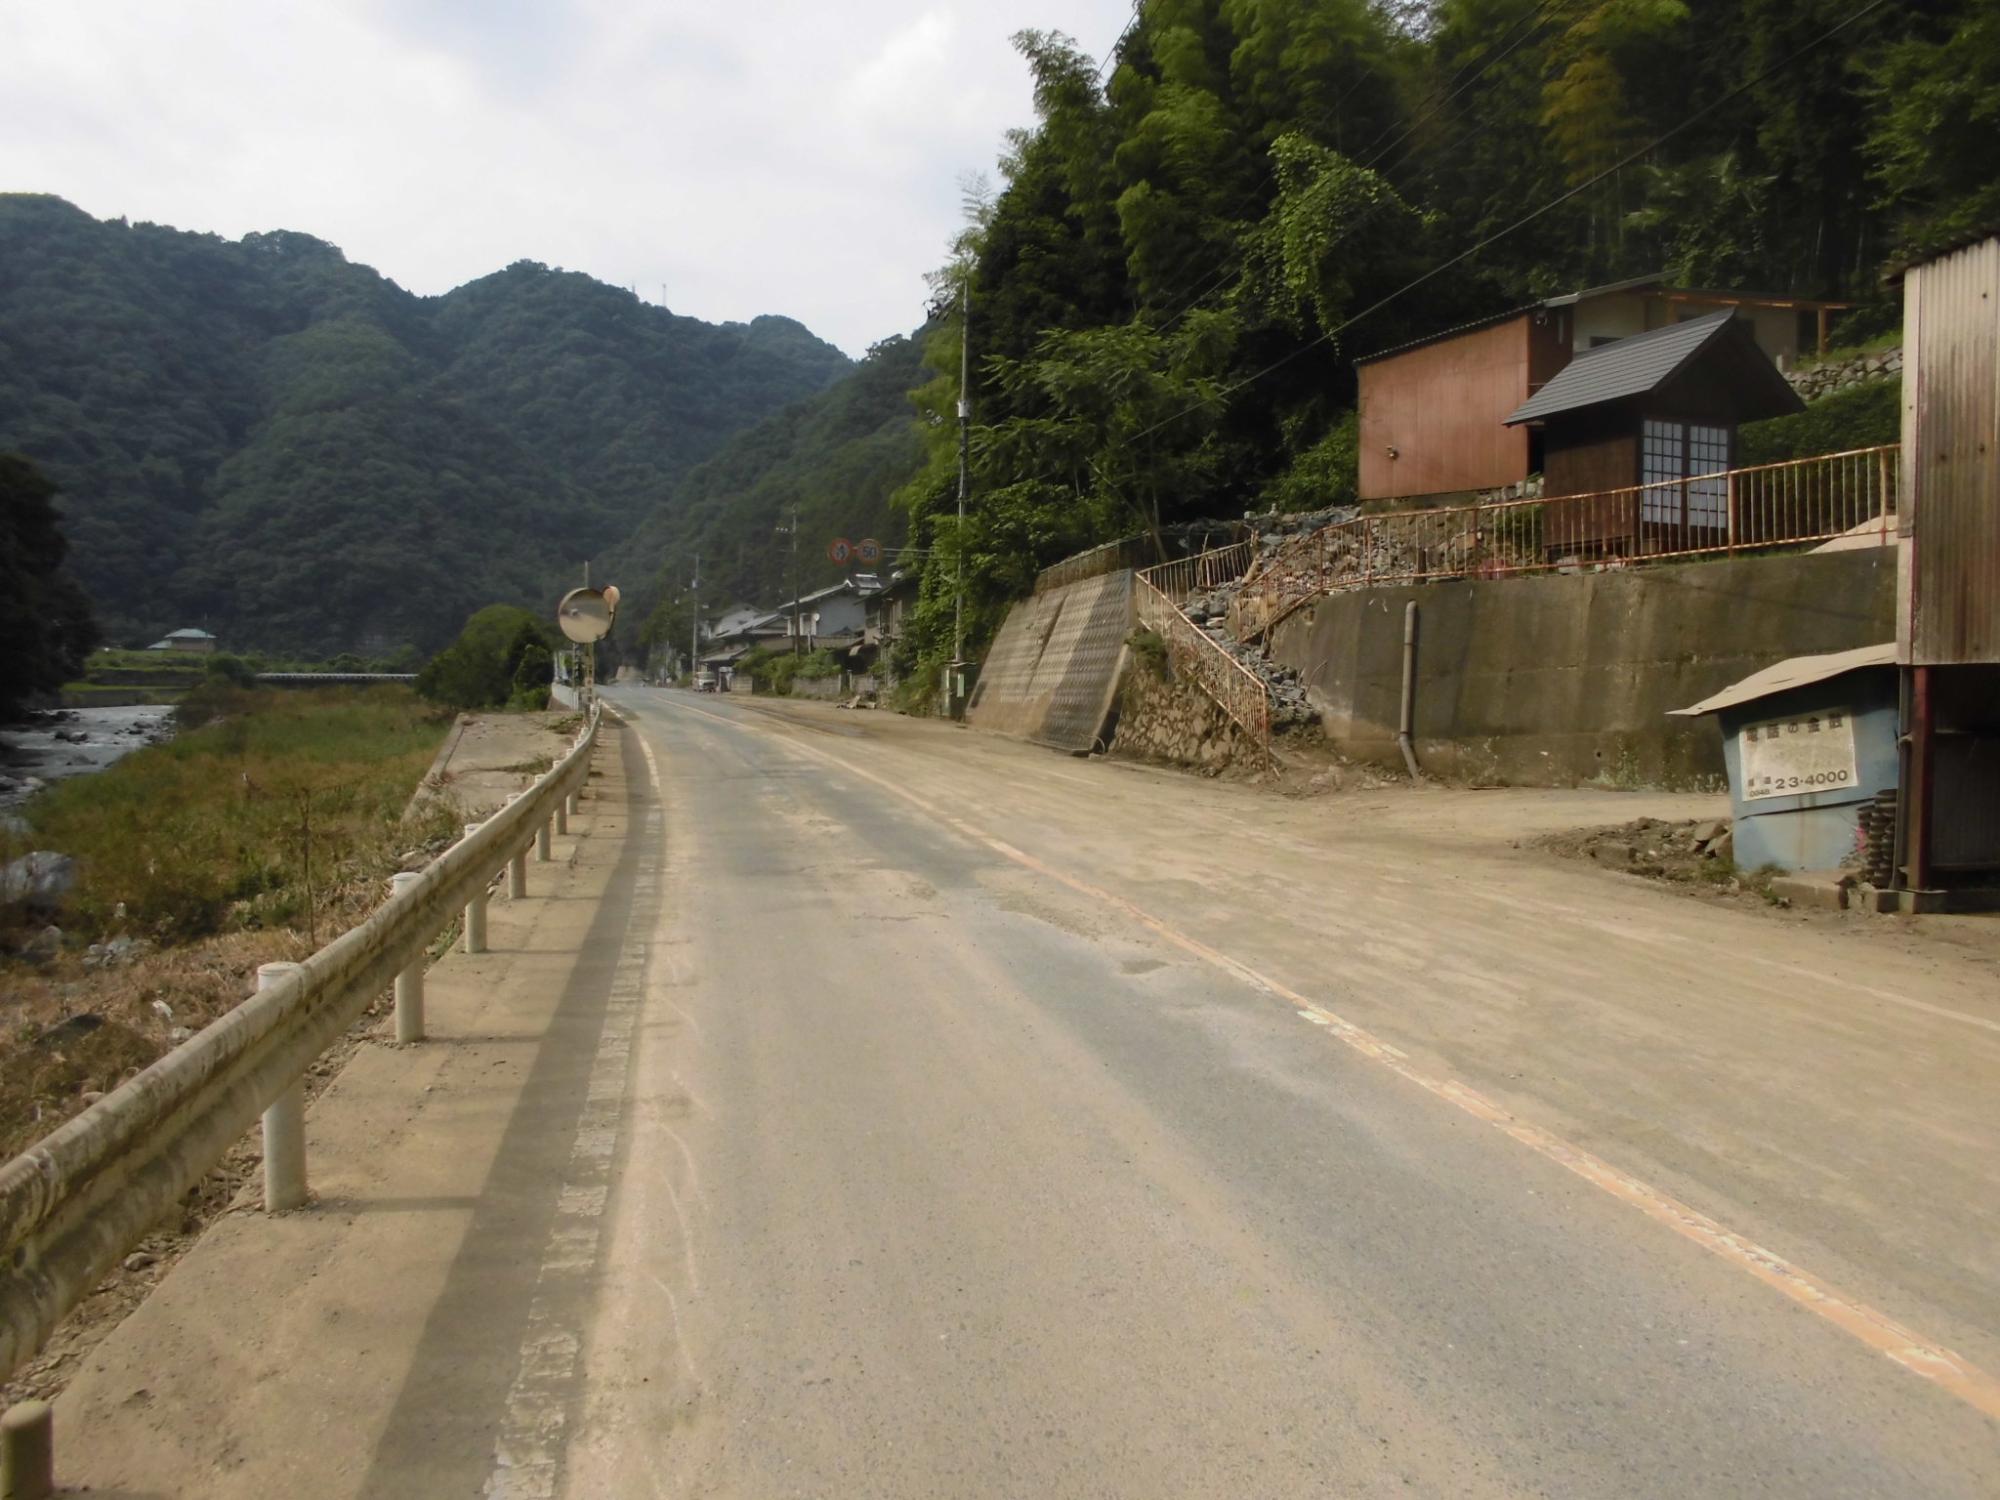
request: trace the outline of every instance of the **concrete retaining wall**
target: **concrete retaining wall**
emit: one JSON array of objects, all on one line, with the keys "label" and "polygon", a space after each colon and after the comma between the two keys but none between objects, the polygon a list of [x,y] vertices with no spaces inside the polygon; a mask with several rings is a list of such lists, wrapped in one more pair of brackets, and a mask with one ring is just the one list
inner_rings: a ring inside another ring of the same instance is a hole
[{"label": "concrete retaining wall", "polygon": [[1302,673],[1330,740],[1347,755],[1396,766],[1404,603],[1415,599],[1420,611],[1415,737],[1421,764],[1447,779],[1527,785],[1718,787],[1725,772],[1719,735],[1712,720],[1667,718],[1667,714],[1783,658],[1875,644],[1894,638],[1895,559],[1890,549],[1716,561],[1624,571],[1357,590],[1327,596],[1278,625],[1271,654]]},{"label": "concrete retaining wall", "polygon": [[1132,572],[1125,570],[1058,587],[1019,602],[1010,612],[981,666],[965,717],[970,724],[1082,754],[1094,748],[1112,706],[1132,624]]}]

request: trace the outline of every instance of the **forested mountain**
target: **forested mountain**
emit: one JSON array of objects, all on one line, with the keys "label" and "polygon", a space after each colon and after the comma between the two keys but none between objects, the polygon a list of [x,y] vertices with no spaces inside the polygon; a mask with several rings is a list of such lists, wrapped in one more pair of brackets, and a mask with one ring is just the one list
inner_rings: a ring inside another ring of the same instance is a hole
[{"label": "forested mountain", "polygon": [[313,654],[442,645],[477,607],[499,600],[541,606],[578,564],[629,533],[685,473],[736,433],[839,378],[853,363],[792,320],[770,317],[720,327],[677,316],[588,277],[524,261],[437,298],[417,298],[311,236],[279,232],[232,241],[151,225],[99,222],[55,197],[0,194],[0,450],[26,453],[60,488],[71,564],[111,638],[142,644],[176,625],[205,625],[231,646]]},{"label": "forested mountain", "polygon": [[790,596],[793,585],[790,540],[775,530],[799,515],[798,577],[806,590],[844,576],[825,551],[834,538],[874,538],[891,547],[901,543],[906,523],[890,499],[922,464],[923,446],[909,392],[925,381],[922,338],[896,336],[876,344],[848,377],[730,439],[717,454],[692,470],[632,538],[613,552],[613,566],[648,619],[648,636],[678,645],[687,639],[690,612],[683,595],[699,553],[704,613],[739,602],[773,605]]},{"label": "forested mountain", "polygon": [[2000,221],[2000,0],[1145,0],[1105,67],[1054,33],[1016,38],[1035,76],[1038,123],[1011,139],[997,195],[974,197],[968,229],[934,283],[954,312],[937,327],[926,470],[898,497],[931,555],[917,621],[927,658],[948,651],[955,535],[957,290],[971,287],[974,501],[963,543],[976,643],[1041,564],[1093,542],[1184,517],[1333,504],[1353,494],[1355,357],[1539,296],[1662,271],[1687,284],[1848,298],[1863,304],[1836,332],[1859,338],[1896,326],[1898,302],[1882,274],[1899,256]]}]

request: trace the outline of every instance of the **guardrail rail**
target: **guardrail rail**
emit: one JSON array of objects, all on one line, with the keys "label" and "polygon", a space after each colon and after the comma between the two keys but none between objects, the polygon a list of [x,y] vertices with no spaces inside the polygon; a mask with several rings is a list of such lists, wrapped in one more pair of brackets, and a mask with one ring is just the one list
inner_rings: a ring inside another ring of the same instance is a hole
[{"label": "guardrail rail", "polygon": [[41,1348],[60,1320],[262,1117],[264,1121],[266,1208],[273,1212],[305,1201],[303,1081],[307,1068],[357,1020],[374,998],[395,987],[399,1041],[422,1037],[422,965],[427,946],[462,913],[467,950],[483,950],[488,889],[504,869],[512,895],[525,895],[528,854],[548,860],[551,832],[565,832],[598,738],[601,714],[595,707],[565,758],[494,815],[476,825],[420,873],[396,876],[390,898],[361,923],[298,965],[267,965],[253,996],[0,1168],[0,1379],[9,1375]]}]

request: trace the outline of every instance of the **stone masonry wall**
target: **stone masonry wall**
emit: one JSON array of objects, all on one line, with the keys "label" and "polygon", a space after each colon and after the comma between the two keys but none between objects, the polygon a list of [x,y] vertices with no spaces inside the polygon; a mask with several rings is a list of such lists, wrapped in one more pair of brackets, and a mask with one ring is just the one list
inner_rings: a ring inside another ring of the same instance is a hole
[{"label": "stone masonry wall", "polygon": [[1903,367],[1903,353],[1899,347],[1885,350],[1862,352],[1840,361],[1810,365],[1803,369],[1787,372],[1786,377],[1799,396],[1807,402],[1859,384],[1900,375]]},{"label": "stone masonry wall", "polygon": [[1240,730],[1205,693],[1190,683],[1172,678],[1171,670],[1134,654],[1121,682],[1119,712],[1111,753],[1124,758],[1167,764],[1213,772],[1221,770],[1249,747]]}]

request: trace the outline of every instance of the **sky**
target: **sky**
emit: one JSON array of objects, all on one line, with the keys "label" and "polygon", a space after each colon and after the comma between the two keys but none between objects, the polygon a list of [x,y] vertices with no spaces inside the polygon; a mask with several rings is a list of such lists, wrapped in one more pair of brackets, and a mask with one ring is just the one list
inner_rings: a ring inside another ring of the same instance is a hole
[{"label": "sky", "polygon": [[1030,75],[1007,38],[1022,28],[1061,30],[1101,58],[1130,18],[1131,0],[260,0],[20,0],[1,6],[0,191],[54,192],[90,213],[225,235],[286,228],[319,236],[416,293],[435,294],[524,258],[590,274],[709,322],[782,312],[852,354],[922,322],[926,272],[940,264],[960,220],[963,176],[993,169],[1007,129],[1033,122]]}]

